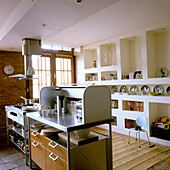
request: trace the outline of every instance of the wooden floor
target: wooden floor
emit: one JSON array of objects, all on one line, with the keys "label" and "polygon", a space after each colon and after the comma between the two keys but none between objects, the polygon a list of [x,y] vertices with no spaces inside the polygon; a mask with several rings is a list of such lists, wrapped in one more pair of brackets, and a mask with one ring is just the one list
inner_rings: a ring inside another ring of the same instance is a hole
[{"label": "wooden floor", "polygon": [[[135,138],[131,138],[131,141],[129,145],[128,142],[128,136],[112,132],[112,141],[113,161],[113,169],[116,170],[129,170],[127,169],[136,170],[147,170],[145,169],[154,170],[170,170],[170,147],[161,146],[159,145],[154,145],[153,142],[150,148],[148,142],[142,141],[141,142],[141,149],[139,150],[138,146],[138,142]],[[107,132],[109,131],[98,128],[92,129],[100,133],[107,134],[109,133]]]},{"label": "wooden floor", "polygon": [[[143,170],[147,169],[152,170],[170,170],[170,148],[163,146],[151,144],[154,146],[150,148],[148,143],[144,141],[141,141],[141,148],[139,151],[138,146],[138,142],[133,138],[131,138],[131,144],[128,145],[128,138],[127,136],[112,132],[112,136],[113,164],[113,169],[116,170],[125,170],[129,169],[138,170]],[[16,170],[29,170],[29,167],[25,166],[25,162],[23,153],[22,153],[17,149],[13,147],[9,147],[11,148],[6,148],[0,149],[0,170],[7,170],[11,169]],[[92,129],[96,131],[104,134],[108,134],[108,131],[106,130],[101,129],[97,128]]]}]

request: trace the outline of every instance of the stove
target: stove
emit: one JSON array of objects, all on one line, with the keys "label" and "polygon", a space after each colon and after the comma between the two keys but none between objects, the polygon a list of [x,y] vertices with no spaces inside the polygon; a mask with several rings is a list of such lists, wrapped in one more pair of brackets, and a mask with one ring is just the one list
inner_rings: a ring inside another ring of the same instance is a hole
[{"label": "stove", "polygon": [[23,123],[27,120],[25,119],[26,113],[27,113],[31,111],[37,111],[37,109],[32,105],[14,105],[10,106],[5,106],[6,112],[6,116],[16,122],[24,126],[25,123]]}]

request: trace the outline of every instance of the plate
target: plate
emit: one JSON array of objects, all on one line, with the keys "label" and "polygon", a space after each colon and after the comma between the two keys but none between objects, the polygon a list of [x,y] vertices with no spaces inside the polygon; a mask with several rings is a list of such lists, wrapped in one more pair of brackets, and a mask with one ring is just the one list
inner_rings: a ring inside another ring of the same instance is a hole
[{"label": "plate", "polygon": [[112,86],[111,89],[111,93],[113,93],[117,92],[117,87],[116,86]]},{"label": "plate", "polygon": [[148,86],[146,85],[145,85],[141,87],[141,92],[144,94],[142,95],[147,95],[150,90]]},{"label": "plate", "polygon": [[163,93],[163,89],[160,85],[156,85],[153,90],[153,92],[157,92],[162,94]]},{"label": "plate", "polygon": [[135,95],[137,94],[138,90],[137,86],[133,85],[135,86],[131,86],[130,90],[130,94]]},{"label": "plate", "polygon": [[158,73],[158,77],[164,78],[162,77],[167,77],[168,73],[168,69],[164,67],[161,67],[158,71],[157,75]]},{"label": "plate", "polygon": [[170,86],[168,86],[166,90],[166,92],[169,96],[170,94]]},{"label": "plate", "polygon": [[127,92],[127,87],[126,86],[122,86],[120,89],[120,92],[124,92],[123,93]]},{"label": "plate", "polygon": [[137,92],[138,90],[137,86],[131,86],[130,91],[133,92]]}]

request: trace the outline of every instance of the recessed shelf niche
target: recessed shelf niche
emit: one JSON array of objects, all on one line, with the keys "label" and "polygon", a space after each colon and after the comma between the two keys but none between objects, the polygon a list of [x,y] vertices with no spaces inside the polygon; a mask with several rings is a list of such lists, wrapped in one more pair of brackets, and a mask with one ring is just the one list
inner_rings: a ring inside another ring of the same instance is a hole
[{"label": "recessed shelf niche", "polygon": [[117,117],[116,116],[112,116],[113,122],[111,124],[115,126],[117,126]]},{"label": "recessed shelf niche", "polygon": [[85,49],[84,52],[84,68],[87,69],[92,68],[96,68],[97,66],[97,49],[95,48],[91,49]]},{"label": "recessed shelf niche", "polygon": [[106,72],[101,72],[101,80],[117,80],[117,71],[104,71]]},{"label": "recessed shelf niche", "polygon": [[154,103],[150,102],[149,105],[149,110],[150,124],[151,127],[152,123],[153,122],[154,122],[156,118],[164,117],[168,117],[166,118],[170,119],[170,104],[166,103]]},{"label": "recessed shelf niche", "polygon": [[126,118],[124,119],[125,123],[125,128],[130,129],[131,128],[135,128],[137,126],[136,121],[137,120],[134,120]]},{"label": "recessed shelf niche", "polygon": [[119,109],[118,102],[118,100],[111,100],[111,107],[114,109]]},{"label": "recessed shelf niche", "polygon": [[117,65],[116,54],[116,44],[114,43],[109,43],[111,44],[106,44],[100,45],[100,53],[101,63],[101,67],[116,65]]},{"label": "recessed shelf niche", "polygon": [[85,76],[85,81],[98,81],[98,74],[96,73],[86,73]]},{"label": "recessed shelf niche", "polygon": [[170,77],[170,39],[170,26],[168,27],[164,27],[150,31],[147,32],[147,52],[148,70],[148,78],[155,78],[160,77],[158,72],[161,67],[164,67],[168,69],[168,77]]},{"label": "recessed shelf niche", "polygon": [[144,112],[144,108],[143,107],[144,103],[140,101],[129,101],[123,100],[122,102],[122,106],[123,110],[129,111],[133,111]]},{"label": "recessed shelf niche", "polygon": [[133,73],[137,71],[142,71],[142,62],[141,45],[141,36],[135,36],[126,38],[120,40],[120,44],[121,62],[121,69],[122,77],[125,74]]}]

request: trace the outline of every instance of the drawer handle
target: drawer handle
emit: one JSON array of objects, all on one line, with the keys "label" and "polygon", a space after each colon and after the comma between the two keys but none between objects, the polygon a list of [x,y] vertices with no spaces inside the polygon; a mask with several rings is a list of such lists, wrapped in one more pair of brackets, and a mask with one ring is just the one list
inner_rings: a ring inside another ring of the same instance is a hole
[{"label": "drawer handle", "polygon": [[32,141],[32,145],[36,147],[38,146],[38,144],[35,140],[33,143]]},{"label": "drawer handle", "polygon": [[54,143],[52,140],[50,143],[47,144],[53,148],[56,148],[58,144],[57,143],[54,145],[50,144],[53,142]]},{"label": "drawer handle", "polygon": [[37,136],[38,134],[38,133],[33,131],[31,134],[34,136]]},{"label": "drawer handle", "polygon": [[56,161],[57,160],[59,156],[57,156],[54,158],[51,156],[55,154],[51,153],[49,156],[49,158],[50,158],[54,161]]}]

